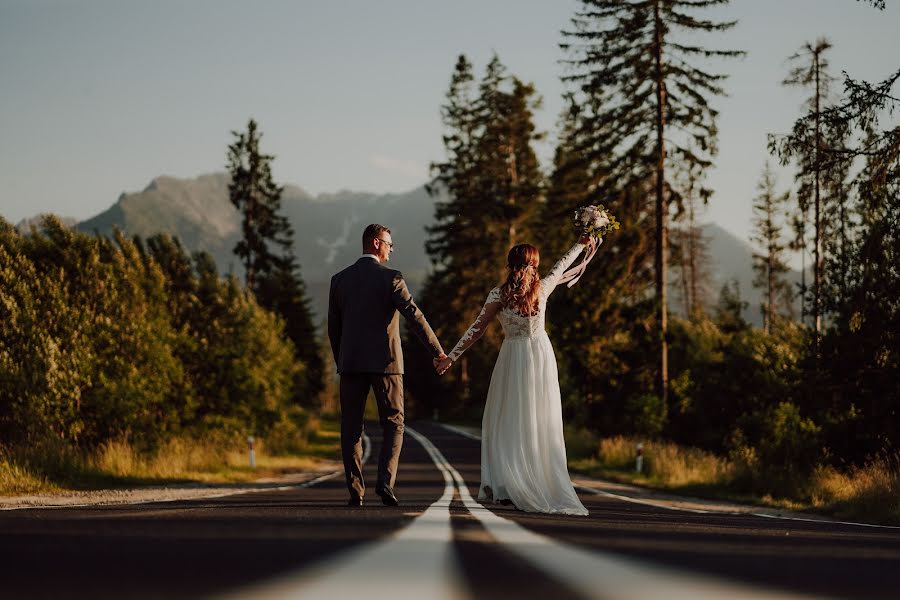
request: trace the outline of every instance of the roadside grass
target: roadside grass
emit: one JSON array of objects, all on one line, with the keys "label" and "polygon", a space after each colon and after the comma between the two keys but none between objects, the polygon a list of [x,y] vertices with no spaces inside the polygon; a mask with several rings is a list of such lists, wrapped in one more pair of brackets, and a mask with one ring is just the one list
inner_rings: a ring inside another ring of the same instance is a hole
[{"label": "roadside grass", "polygon": [[46,477],[18,464],[4,455],[0,460],[0,495],[14,495],[57,491],[58,486],[49,481]]},{"label": "roadside grass", "polygon": [[303,429],[285,433],[276,431],[267,439],[257,440],[255,444],[256,468],[249,467],[249,453],[246,440],[213,435],[198,437],[178,437],[168,440],[152,452],[142,452],[130,443],[123,441],[110,442],[88,455],[75,455],[70,449],[50,443],[38,447],[8,450],[0,454],[0,495],[14,495],[38,493],[58,493],[68,490],[84,490],[172,484],[239,484],[299,471],[309,471],[339,460],[339,423],[335,416],[310,417]]},{"label": "roadside grass", "polygon": [[[739,454],[723,457],[701,450],[667,442],[643,441],[643,473],[636,473],[635,465],[637,438],[620,436],[598,439],[583,429],[566,428],[566,438],[570,470],[585,475],[703,498],[732,501],[792,510],[812,511],[842,519],[884,524],[900,525],[900,454],[875,458],[865,465],[841,471],[830,466],[818,466],[807,475],[794,475],[788,486],[780,486],[789,493],[773,494],[769,483],[771,471]],[[777,476],[783,479],[786,475],[780,471]]]}]

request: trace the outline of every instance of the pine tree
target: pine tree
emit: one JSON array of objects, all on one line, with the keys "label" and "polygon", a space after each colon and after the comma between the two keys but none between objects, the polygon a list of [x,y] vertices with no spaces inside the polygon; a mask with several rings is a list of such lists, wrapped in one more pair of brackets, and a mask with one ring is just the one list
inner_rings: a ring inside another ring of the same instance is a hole
[{"label": "pine tree", "polygon": [[569,54],[568,65],[574,69],[565,79],[578,85],[591,111],[584,119],[594,154],[610,156],[608,172],[598,186],[599,196],[608,197],[610,190],[628,188],[651,177],[654,181],[656,229],[656,288],[659,355],[658,389],[664,411],[668,409],[667,303],[668,224],[670,204],[681,204],[681,194],[667,178],[668,170],[676,160],[702,169],[711,165],[716,151],[716,112],[709,103],[711,97],[724,94],[721,84],[726,75],[708,73],[691,63],[708,59],[741,56],[739,51],[707,49],[687,40],[698,33],[727,31],[736,22],[716,22],[691,16],[696,10],[727,5],[729,0],[582,0],[582,7],[573,19],[573,30],[565,33],[567,40],[562,46]]},{"label": "pine tree", "polygon": [[900,253],[900,146],[900,127],[891,124],[882,130],[882,124],[900,105],[894,88],[900,80],[900,69],[881,82],[871,83],[844,76],[844,93],[841,101],[819,111],[809,110],[796,121],[790,133],[782,137],[770,136],[770,149],[778,153],[784,162],[809,154],[811,133],[818,125],[824,140],[838,140],[837,144],[824,144],[821,150],[825,173],[844,168],[856,159],[865,160],[864,168],[850,184],[852,194],[846,198],[843,221],[849,252],[833,252],[825,255],[825,276],[844,285],[847,294],[828,294],[823,296],[823,310],[831,314],[830,328],[822,339],[819,377],[827,387],[819,397],[826,400],[820,411],[831,429],[830,444],[839,456],[863,460],[872,453],[896,445],[900,440],[900,399],[896,384],[900,370],[900,338],[900,305],[897,301],[900,278],[896,267]]},{"label": "pine tree", "polygon": [[754,286],[763,290],[764,301],[761,306],[764,322],[764,331],[769,332],[774,321],[781,312],[780,308],[784,307],[789,310],[791,301],[791,290],[789,285],[782,277],[789,270],[784,258],[787,247],[782,240],[782,225],[779,219],[790,197],[789,193],[779,194],[775,191],[776,183],[774,173],[767,161],[758,185],[759,194],[754,201],[754,233],[752,240],[763,249],[762,253],[753,253],[753,268],[755,273]]},{"label": "pine tree", "polygon": [[[602,256],[592,262],[589,272],[573,288],[561,290],[552,295],[548,309],[548,324],[557,352],[564,405],[567,417],[609,432],[623,430],[624,403],[627,398],[644,394],[653,384],[652,374],[638,357],[647,350],[646,332],[652,328],[653,309],[651,296],[647,292],[653,287],[653,215],[648,209],[646,199],[651,190],[651,182],[644,181],[618,191],[610,192],[599,200],[621,221],[621,229],[606,238],[600,249]],[[569,248],[576,237],[572,215],[578,207],[598,202],[594,191],[609,169],[608,156],[594,154],[583,122],[588,110],[573,94],[567,94],[565,107],[560,117],[557,147],[539,232],[542,256],[551,260]]]},{"label": "pine tree", "polygon": [[739,282],[735,279],[722,285],[720,290],[719,299],[715,311],[716,322],[719,328],[726,333],[734,333],[748,328],[748,324],[744,319],[742,315],[744,310],[748,307],[748,303],[742,299],[741,295]]},{"label": "pine tree", "polygon": [[808,207],[798,201],[797,205],[789,212],[790,228],[794,236],[789,240],[788,247],[791,251],[799,254],[801,262],[801,278],[798,284],[798,294],[800,301],[800,323],[805,325],[807,318],[807,301],[809,290],[807,283],[807,261],[809,244],[808,240],[809,220]]},{"label": "pine tree", "polygon": [[297,358],[303,363],[305,370],[295,390],[295,399],[306,405],[314,402],[322,387],[322,358],[319,352],[313,319],[305,287],[293,249],[293,229],[281,210],[282,186],[275,184],[271,171],[272,155],[263,154],[260,149],[261,134],[252,118],[248,123],[246,133],[232,132],[236,139],[228,148],[228,166],[231,178],[229,189],[231,201],[240,212],[242,219],[242,238],[235,247],[235,253],[242,259],[245,270],[247,290],[253,293],[261,306],[275,312],[284,319],[286,336],[293,342]]},{"label": "pine tree", "polygon": [[[844,442],[843,455],[864,459],[868,454],[900,444],[900,391],[897,386],[900,369],[900,270],[896,267],[900,260],[900,127],[893,124],[890,115],[900,107],[895,88],[900,80],[900,69],[882,82],[872,84],[845,76],[843,101],[825,111],[821,117],[827,130],[852,133],[845,146],[834,151],[843,162],[859,158],[865,163],[853,183],[856,198],[848,207],[853,218],[849,220],[848,251],[842,262],[840,255],[827,257],[826,272],[834,279],[842,278],[847,294],[833,294],[825,297],[825,308],[834,313],[833,326],[823,342],[823,361],[835,388],[840,391],[831,395],[841,401],[831,412],[848,415],[849,424],[835,429],[835,443]],[[882,122],[891,123],[882,130]]]},{"label": "pine tree", "polygon": [[829,161],[829,165],[822,178],[823,189],[827,200],[824,204],[822,219],[823,238],[822,311],[827,315],[834,298],[846,299],[849,293],[848,274],[851,268],[851,236],[855,227],[853,210],[852,187],[850,181],[850,174],[853,161],[841,157],[846,149],[849,133],[846,129],[836,130],[829,128],[826,132],[828,142],[827,151],[833,156],[840,157]]},{"label": "pine tree", "polygon": [[[476,84],[472,65],[465,55],[460,55],[456,63],[444,104],[441,108],[446,158],[444,162],[430,164],[433,178],[426,188],[433,197],[444,193],[447,200],[435,202],[435,223],[427,229],[426,251],[436,269],[426,281],[422,303],[430,308],[431,314],[463,315],[473,298],[477,297],[495,276],[488,257],[500,251],[497,235],[492,236],[489,224],[481,225],[481,187],[484,183],[480,178],[479,140],[484,126],[483,108]],[[458,378],[458,391],[464,403],[468,401],[470,393],[468,372],[469,360],[479,352],[477,348],[463,356],[458,372],[450,375]],[[436,318],[434,324],[439,337],[457,340],[467,326],[461,322],[440,323],[444,319]],[[490,345],[491,337],[483,341]]]},{"label": "pine tree", "polygon": [[[770,146],[781,158],[784,164],[793,156],[797,156],[799,189],[797,194],[799,211],[804,216],[812,209],[813,278],[811,307],[816,353],[822,328],[822,294],[824,270],[824,253],[823,246],[825,237],[823,181],[828,164],[825,150],[828,144],[825,136],[821,117],[824,106],[828,102],[833,79],[829,72],[829,64],[825,55],[832,45],[826,38],[821,38],[814,43],[807,43],[796,53],[789,58],[793,66],[782,85],[804,88],[811,93],[804,106],[812,117],[803,131],[794,131],[799,135],[791,146],[779,145],[770,137]],[[806,242],[800,232],[797,245],[802,245]],[[803,229],[806,230],[804,217]]]},{"label": "pine tree", "polygon": [[[447,198],[436,203],[434,225],[430,227],[426,250],[436,268],[428,279],[422,301],[432,314],[444,315],[433,320],[438,334],[445,339],[457,339],[468,325],[459,315],[474,317],[480,307],[478,303],[504,274],[504,260],[511,245],[527,240],[541,199],[543,179],[532,143],[540,137],[533,124],[533,112],[539,104],[534,88],[509,75],[497,56],[490,61],[481,80],[476,83],[471,64],[465,56],[459,56],[442,111],[446,160],[432,165],[433,179],[428,186],[429,193]],[[499,346],[498,335],[489,333],[479,345],[464,355],[458,370],[451,373],[465,402],[476,391],[484,391],[485,373],[490,367],[489,354]]]},{"label": "pine tree", "polygon": [[228,147],[229,193],[230,199],[241,215],[241,225],[242,237],[235,247],[235,254],[241,259],[245,270],[247,290],[256,290],[256,278],[260,275],[273,273],[280,257],[276,252],[279,247],[283,251],[290,250],[292,233],[288,220],[280,213],[281,196],[284,188],[275,184],[271,171],[271,163],[275,156],[263,154],[260,149],[261,134],[254,119],[249,119],[246,133],[231,131],[236,140]]}]

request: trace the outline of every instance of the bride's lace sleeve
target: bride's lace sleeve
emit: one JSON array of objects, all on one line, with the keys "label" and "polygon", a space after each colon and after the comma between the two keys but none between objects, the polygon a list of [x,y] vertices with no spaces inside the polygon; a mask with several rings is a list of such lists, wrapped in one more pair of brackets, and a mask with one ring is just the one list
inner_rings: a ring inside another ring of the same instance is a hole
[{"label": "bride's lace sleeve", "polygon": [[480,313],[474,322],[460,339],[448,356],[454,362],[470,347],[481,337],[490,323],[502,307],[499,288],[494,288],[489,294]]},{"label": "bride's lace sleeve", "polygon": [[560,279],[567,269],[581,253],[585,245],[577,242],[554,266],[546,276],[541,280],[542,292],[548,295],[558,284]]}]

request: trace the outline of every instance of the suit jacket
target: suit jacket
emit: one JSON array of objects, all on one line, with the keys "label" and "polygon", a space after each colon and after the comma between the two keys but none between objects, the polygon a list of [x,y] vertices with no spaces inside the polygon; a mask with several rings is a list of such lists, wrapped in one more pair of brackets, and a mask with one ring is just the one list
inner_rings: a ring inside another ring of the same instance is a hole
[{"label": "suit jacket", "polygon": [[334,275],[331,280],[328,315],[328,334],[339,373],[369,373],[404,374],[404,365],[399,330],[399,314],[403,315],[410,329],[435,357],[444,351],[420,309],[416,305],[399,271],[386,267],[373,258],[363,256],[354,264]]}]

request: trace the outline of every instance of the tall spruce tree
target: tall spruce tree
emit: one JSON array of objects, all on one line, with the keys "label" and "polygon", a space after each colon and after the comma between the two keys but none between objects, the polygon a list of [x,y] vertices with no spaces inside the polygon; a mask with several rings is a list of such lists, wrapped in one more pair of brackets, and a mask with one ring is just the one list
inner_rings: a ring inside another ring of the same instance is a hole
[{"label": "tall spruce tree", "polygon": [[285,333],[293,343],[296,355],[305,368],[295,387],[295,399],[306,406],[313,402],[322,388],[322,358],[318,350],[316,331],[305,287],[293,249],[293,229],[281,209],[282,188],[273,181],[271,166],[274,156],[262,153],[260,146],[261,134],[255,121],[250,118],[246,132],[232,132],[236,140],[228,147],[229,193],[231,201],[241,214],[242,237],[235,247],[235,253],[244,263],[247,289],[255,295],[259,304],[281,316],[285,322]]},{"label": "tall spruce tree", "polygon": [[282,257],[277,253],[279,248],[284,252],[290,249],[292,242],[292,231],[289,223],[280,211],[283,187],[274,183],[271,170],[272,155],[263,154],[260,149],[261,134],[255,120],[249,119],[246,132],[231,131],[235,141],[228,146],[229,198],[241,215],[241,238],[233,251],[242,261],[245,271],[246,288],[255,291],[257,275],[274,273]]},{"label": "tall spruce tree", "polygon": [[833,78],[829,72],[829,65],[826,55],[832,44],[825,38],[820,38],[814,43],[805,43],[799,51],[790,57],[792,66],[782,85],[802,88],[810,93],[804,105],[808,113],[813,117],[802,131],[794,131],[799,135],[792,146],[777,145],[774,138],[770,138],[770,147],[787,163],[792,157],[796,157],[798,169],[798,187],[797,196],[802,228],[797,235],[797,246],[805,246],[806,214],[812,212],[812,232],[813,275],[811,309],[814,345],[817,350],[822,328],[822,294],[824,270],[824,248],[825,233],[823,183],[828,165],[828,158],[825,151],[828,144],[821,119],[822,111],[829,100]]},{"label": "tall spruce tree", "polygon": [[[442,110],[446,161],[432,164],[433,179],[428,186],[430,194],[442,196],[435,206],[435,223],[429,229],[426,250],[436,268],[427,281],[423,304],[427,304],[432,314],[442,315],[435,319],[437,332],[445,339],[457,339],[468,325],[459,315],[476,316],[479,303],[501,279],[506,255],[511,245],[525,241],[531,229],[541,197],[543,178],[532,143],[540,137],[533,124],[533,112],[539,104],[534,88],[509,75],[498,57],[493,57],[480,80],[476,83],[471,64],[465,56],[459,56]],[[477,347],[464,355],[458,370],[450,372],[464,400],[482,392],[490,364],[490,351],[499,345],[499,337],[489,334]]]},{"label": "tall spruce tree", "polygon": [[680,204],[682,195],[667,178],[667,172],[676,160],[703,168],[709,167],[716,152],[716,112],[710,104],[711,97],[724,94],[721,84],[727,75],[709,73],[698,66],[709,59],[741,56],[742,51],[706,49],[692,41],[697,33],[726,31],[736,24],[732,21],[717,21],[698,18],[692,14],[699,10],[727,5],[729,0],[582,0],[580,9],[572,20],[573,29],[564,33],[567,40],[562,46],[570,54],[567,63],[573,71],[564,78],[577,84],[590,110],[583,120],[594,154],[611,156],[605,176],[598,184],[599,195],[607,197],[610,190],[628,188],[651,177],[654,182],[656,229],[656,278],[657,324],[659,351],[658,388],[663,411],[668,409],[667,299],[668,225],[670,203]]},{"label": "tall spruce tree", "polygon": [[754,285],[763,291],[763,302],[761,306],[764,323],[763,327],[766,332],[770,331],[773,321],[777,319],[782,310],[790,311],[791,301],[791,287],[782,277],[789,270],[784,257],[787,247],[782,238],[782,224],[780,220],[790,196],[789,192],[777,194],[775,176],[769,163],[767,161],[757,188],[759,193],[753,203],[754,217],[754,233],[751,239],[762,248],[762,252],[753,254]]},{"label": "tall spruce tree", "polygon": [[[574,287],[552,294],[548,311],[548,324],[560,362],[561,391],[567,418],[607,432],[625,431],[625,402],[653,387],[652,369],[648,369],[639,358],[647,349],[646,332],[652,329],[653,312],[652,297],[646,293],[653,287],[653,216],[645,201],[652,188],[652,182],[642,181],[617,191],[611,190],[599,200],[621,221],[621,229],[606,238],[600,250],[602,258],[592,262],[589,273]],[[595,190],[610,168],[606,160],[613,157],[595,154],[591,145],[595,131],[586,129],[583,122],[589,109],[569,92],[558,126],[558,142],[539,231],[543,260],[551,261],[569,248],[574,240],[573,213],[578,207],[598,202]]]}]

